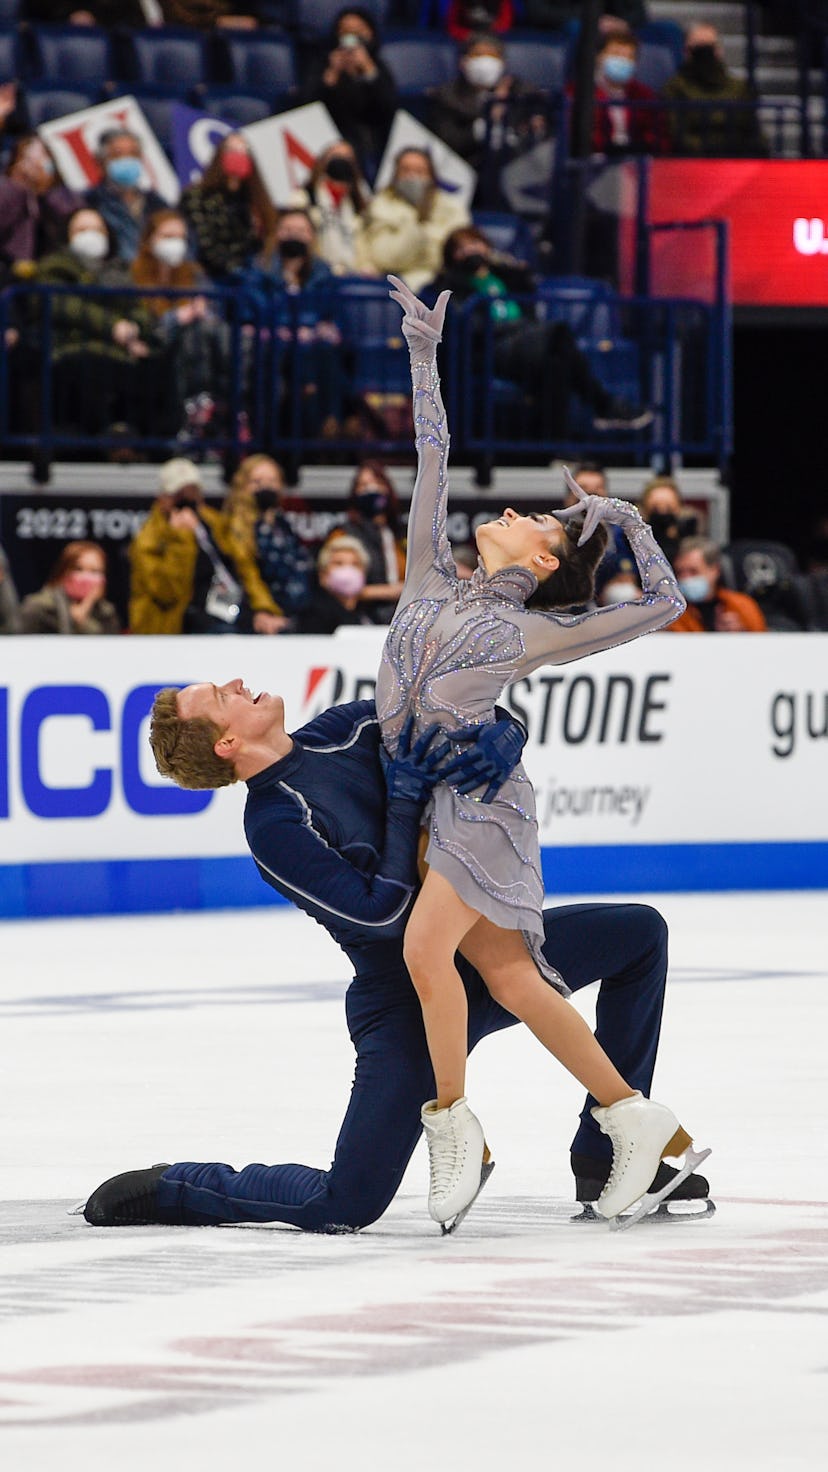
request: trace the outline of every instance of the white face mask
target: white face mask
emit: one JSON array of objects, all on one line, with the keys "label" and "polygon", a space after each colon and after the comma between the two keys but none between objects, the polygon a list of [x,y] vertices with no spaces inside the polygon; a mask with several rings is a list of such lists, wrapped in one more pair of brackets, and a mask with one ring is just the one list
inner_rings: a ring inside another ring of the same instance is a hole
[{"label": "white face mask", "polygon": [[69,243],[73,253],[83,260],[92,261],[99,261],[104,259],[108,253],[109,243],[107,235],[98,229],[92,228],[76,232],[72,237]]},{"label": "white face mask", "polygon": [[174,237],[157,237],[151,244],[151,252],[158,261],[171,267],[176,267],[182,264],[187,254],[187,242],[184,238]]},{"label": "white face mask", "polygon": [[487,89],[495,87],[503,75],[504,71],[504,63],[500,57],[484,54],[466,58],[463,64],[463,71],[466,78],[473,86]]},{"label": "white face mask", "polygon": [[602,591],[601,602],[605,605],[613,605],[636,600],[640,597],[640,590],[627,581],[618,580],[609,582]]}]

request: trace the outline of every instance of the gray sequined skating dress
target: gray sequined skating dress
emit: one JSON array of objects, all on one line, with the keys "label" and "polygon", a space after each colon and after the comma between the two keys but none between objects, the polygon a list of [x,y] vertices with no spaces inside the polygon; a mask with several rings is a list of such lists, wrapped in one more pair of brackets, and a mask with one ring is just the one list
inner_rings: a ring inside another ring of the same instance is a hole
[{"label": "gray sequined skating dress", "polygon": [[[523,605],[538,583],[533,573],[518,565],[488,575],[481,564],[469,580],[458,579],[446,532],[448,433],[436,365],[435,345],[411,347],[418,470],[409,517],[406,575],[403,592],[384,647],[375,698],[385,746],[393,755],[405,720],[413,712],[417,732],[437,723],[446,730],[493,722],[495,705],[506,685],[543,665],[566,663],[665,626],[683,611],[684,603],[670,566],[636,511],[623,524],[637,562],[643,592],[640,600],[578,615],[528,610]],[[540,972],[565,996],[570,990],[541,955],[543,888],[533,787],[520,764],[490,804],[476,796],[462,796],[445,783],[438,784],[423,817],[429,832],[426,862],[449,881],[461,900],[503,929],[520,929]]]}]

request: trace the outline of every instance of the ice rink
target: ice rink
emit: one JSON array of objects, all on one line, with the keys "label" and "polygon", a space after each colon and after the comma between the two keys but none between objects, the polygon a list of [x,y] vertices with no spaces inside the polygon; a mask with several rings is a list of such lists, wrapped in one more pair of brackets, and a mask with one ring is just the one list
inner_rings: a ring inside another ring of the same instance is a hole
[{"label": "ice rink", "polygon": [[520,1027],[486,1041],[472,1058],[468,1088],[498,1162],[490,1184],[456,1237],[442,1240],[426,1214],[426,1147],[419,1145],[397,1201],[381,1221],[359,1235],[311,1238],[286,1227],[91,1229],[68,1209],[112,1172],[170,1159],[328,1163],[350,1084],[352,1055],[344,1020],[345,961],[317,925],[284,909],[144,918],[6,923],[2,930],[2,1094],[6,1142],[0,1165],[2,1300],[0,1339],[0,1458],[5,1469],[289,1468],[502,1472],[564,1468],[822,1469],[828,1457],[828,1170],[825,1045],[828,1028],[828,906],[825,893],[657,897],[672,929],[671,976],[655,1091],[714,1152],[707,1166],[719,1212],[705,1223],[642,1225],[624,1234],[574,1223],[568,1152],[581,1093]]}]

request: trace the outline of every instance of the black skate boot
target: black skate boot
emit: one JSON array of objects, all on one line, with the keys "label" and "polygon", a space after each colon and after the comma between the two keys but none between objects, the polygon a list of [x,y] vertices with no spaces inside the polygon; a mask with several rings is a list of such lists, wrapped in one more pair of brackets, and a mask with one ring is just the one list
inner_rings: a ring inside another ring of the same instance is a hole
[{"label": "black skate boot", "polygon": [[86,1203],[83,1214],[89,1224],[101,1227],[133,1226],[155,1224],[173,1224],[170,1217],[162,1213],[157,1201],[157,1185],[169,1165],[158,1164],[150,1168],[123,1173],[109,1179],[95,1190]]},{"label": "black skate boot", "polygon": [[[709,1183],[705,1177],[693,1173],[680,1183],[671,1196],[649,1215],[645,1220],[674,1221],[698,1220],[714,1215],[715,1205],[709,1198]],[[582,1212],[572,1218],[573,1222],[604,1221],[593,1206],[609,1177],[612,1161],[571,1153],[571,1164],[576,1186],[576,1201],[584,1206]],[[659,1166],[649,1190],[654,1192],[662,1189],[678,1172],[663,1161]],[[670,1210],[675,1204],[678,1210]]]}]

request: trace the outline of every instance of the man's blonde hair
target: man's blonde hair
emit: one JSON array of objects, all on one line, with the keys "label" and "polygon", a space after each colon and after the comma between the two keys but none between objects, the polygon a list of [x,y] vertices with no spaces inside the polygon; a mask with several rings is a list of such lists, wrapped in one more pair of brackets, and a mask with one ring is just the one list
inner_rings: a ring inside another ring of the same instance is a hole
[{"label": "man's blonde hair", "polygon": [[181,719],[178,708],[179,688],[169,687],[158,691],[152,706],[149,739],[159,774],[173,778],[179,787],[187,789],[216,789],[238,781],[232,761],[218,757],[213,748],[223,733],[215,723],[203,717]]}]

